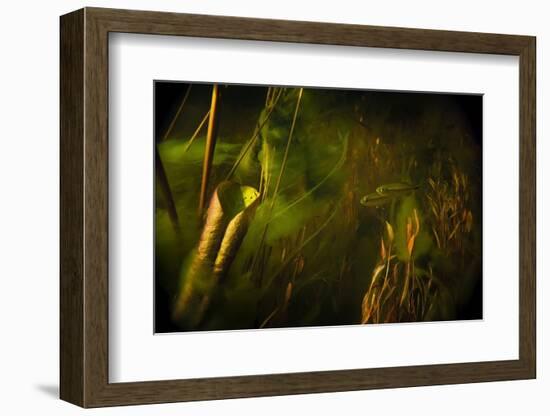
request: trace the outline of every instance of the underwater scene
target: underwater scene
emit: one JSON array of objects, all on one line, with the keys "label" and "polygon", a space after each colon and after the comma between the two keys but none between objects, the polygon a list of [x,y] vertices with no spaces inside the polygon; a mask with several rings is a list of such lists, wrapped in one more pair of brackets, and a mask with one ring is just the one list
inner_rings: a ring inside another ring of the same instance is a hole
[{"label": "underwater scene", "polygon": [[351,325],[482,319],[482,95],[273,86],[235,85],[154,81],[155,196],[155,333],[174,332]]}]

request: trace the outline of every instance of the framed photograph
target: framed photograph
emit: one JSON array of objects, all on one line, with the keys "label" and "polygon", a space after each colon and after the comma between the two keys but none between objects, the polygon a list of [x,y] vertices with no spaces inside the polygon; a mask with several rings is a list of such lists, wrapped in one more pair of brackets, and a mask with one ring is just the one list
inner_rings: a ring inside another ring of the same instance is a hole
[{"label": "framed photograph", "polygon": [[83,407],[92,407],[523,379],[536,378],[535,287],[535,37],[91,8],[84,8],[61,17],[61,352],[61,398]]}]

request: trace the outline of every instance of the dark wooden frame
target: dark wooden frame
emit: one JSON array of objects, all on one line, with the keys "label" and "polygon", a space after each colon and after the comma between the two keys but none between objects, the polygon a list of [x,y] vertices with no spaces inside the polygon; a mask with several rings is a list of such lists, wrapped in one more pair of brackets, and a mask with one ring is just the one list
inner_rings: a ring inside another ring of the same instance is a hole
[{"label": "dark wooden frame", "polygon": [[[60,49],[61,81],[60,102],[61,112],[61,192],[60,377],[60,395],[63,400],[85,407],[92,407],[306,393],[346,391],[368,389],[536,378],[535,235],[536,230],[535,185],[535,117],[536,95],[535,83],[536,41],[534,37],[522,36],[274,20],[90,8],[85,8],[60,17],[61,37]],[[108,371],[108,32],[119,32],[357,46],[513,55],[519,56],[520,74],[520,122],[518,150],[520,154],[520,183],[519,360],[347,370],[317,372],[127,383],[109,383]]]}]

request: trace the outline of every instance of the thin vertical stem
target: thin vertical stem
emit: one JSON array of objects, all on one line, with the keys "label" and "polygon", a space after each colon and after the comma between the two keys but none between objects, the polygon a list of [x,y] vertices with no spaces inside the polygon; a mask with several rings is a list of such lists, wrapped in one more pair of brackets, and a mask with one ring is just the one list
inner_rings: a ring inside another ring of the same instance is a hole
[{"label": "thin vertical stem", "polygon": [[170,220],[177,235],[180,231],[179,220],[173,196],[171,191],[166,173],[157,146],[155,146],[155,162],[156,176],[163,195],[165,199]]},{"label": "thin vertical stem", "polygon": [[204,156],[199,204],[199,213],[203,212],[205,206],[208,183],[214,154],[217,136],[219,91],[218,84],[213,84],[210,112]]},{"label": "thin vertical stem", "polygon": [[208,118],[210,114],[210,109],[205,115],[189,140],[184,149],[183,152],[186,153],[202,129]]},{"label": "thin vertical stem", "polygon": [[270,212],[272,211],[278,191],[280,187],[281,181],[285,170],[289,152],[290,147],[292,140],[299,108],[303,92],[303,88],[300,88],[299,91],[296,105],[291,127],[289,133],[289,135],[279,174],[277,180],[274,190],[272,199],[271,203]]},{"label": "thin vertical stem", "polygon": [[[272,213],[274,208],[275,202],[280,186],[285,169],[288,157],[298,113],[303,93],[303,88],[299,88],[298,96],[290,130],[281,166],[270,204],[268,208],[266,219],[268,219],[263,229],[263,232],[261,236],[259,247],[263,247]],[[258,260],[257,252],[252,263],[252,267],[254,268]],[[262,275],[258,275],[258,285],[261,285]]]},{"label": "thin vertical stem", "polygon": [[225,180],[229,180],[234,173],[245,156],[255,142],[264,126],[266,124],[275,108],[275,104],[276,105],[283,92],[283,89],[281,89],[267,113],[263,120],[257,125],[251,138],[244,146],[239,155],[236,161],[227,175]]},{"label": "thin vertical stem", "polygon": [[172,130],[183,109],[188,98],[191,90],[192,84],[189,84],[188,88],[176,113],[165,133],[162,138],[161,141],[165,141],[168,137]]}]

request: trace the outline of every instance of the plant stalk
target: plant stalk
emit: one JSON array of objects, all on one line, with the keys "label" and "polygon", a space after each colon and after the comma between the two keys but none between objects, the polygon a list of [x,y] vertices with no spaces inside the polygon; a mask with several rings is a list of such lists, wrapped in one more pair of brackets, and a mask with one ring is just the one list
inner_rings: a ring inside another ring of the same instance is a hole
[{"label": "plant stalk", "polygon": [[218,84],[213,84],[209,119],[203,163],[201,186],[199,204],[199,213],[203,213],[206,202],[206,198],[209,178],[214,155],[218,129],[219,89]]},{"label": "plant stalk", "polygon": [[188,98],[192,87],[192,84],[190,84],[175,115],[166,131],[161,140],[161,141],[165,141],[168,137],[172,130],[183,109]]},{"label": "plant stalk", "polygon": [[163,195],[165,199],[170,220],[177,235],[180,231],[179,219],[177,213],[175,204],[168,180],[157,146],[155,146],[155,162],[156,176]]}]

